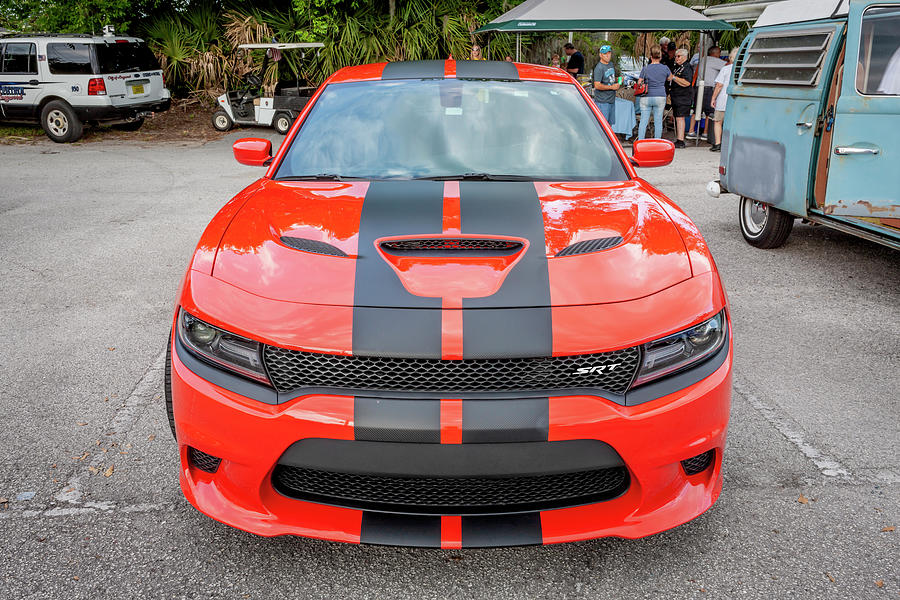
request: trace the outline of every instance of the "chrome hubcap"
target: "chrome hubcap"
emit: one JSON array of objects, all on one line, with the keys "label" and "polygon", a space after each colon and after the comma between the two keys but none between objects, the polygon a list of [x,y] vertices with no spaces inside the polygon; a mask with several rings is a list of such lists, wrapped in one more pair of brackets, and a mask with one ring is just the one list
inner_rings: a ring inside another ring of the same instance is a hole
[{"label": "chrome hubcap", "polygon": [[285,131],[289,128],[289,124],[287,120],[287,119],[283,118],[283,117],[278,120],[277,124],[279,130]]},{"label": "chrome hubcap", "polygon": [[223,115],[220,115],[216,117],[216,123],[217,127],[223,129],[227,128],[228,124],[227,118]]},{"label": "chrome hubcap", "polygon": [[69,125],[66,115],[61,110],[52,110],[49,114],[47,120],[48,129],[50,130],[53,135],[61,137],[67,133]]},{"label": "chrome hubcap", "polygon": [[766,224],[768,216],[768,206],[757,201],[744,198],[742,201],[743,205],[742,209],[744,225],[747,233],[753,236],[760,234]]}]

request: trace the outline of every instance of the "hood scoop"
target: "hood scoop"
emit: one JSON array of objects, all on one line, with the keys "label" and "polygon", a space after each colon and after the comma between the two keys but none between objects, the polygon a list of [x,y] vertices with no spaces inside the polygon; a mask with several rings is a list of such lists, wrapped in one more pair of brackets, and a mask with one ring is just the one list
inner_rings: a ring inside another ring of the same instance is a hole
[{"label": "hood scoop", "polygon": [[465,256],[482,255],[482,256],[515,254],[521,250],[523,246],[522,242],[516,240],[489,238],[449,237],[441,238],[426,238],[398,239],[381,242],[380,246],[383,251],[395,255],[407,255],[411,254],[424,255]]},{"label": "hood scoop", "polygon": [[525,238],[447,235],[428,237],[410,236],[375,239],[375,246],[382,259],[389,265],[409,293],[417,296],[442,298],[455,301],[465,298],[473,298],[493,295],[499,290],[508,274],[519,261],[530,244]]},{"label": "hood scoop", "polygon": [[348,256],[344,251],[332,245],[325,242],[313,240],[305,238],[282,236],[279,240],[287,246],[294,249],[318,254],[342,257]]},{"label": "hood scoop", "polygon": [[585,254],[611,249],[622,244],[625,240],[620,236],[615,236],[611,237],[607,237],[585,240],[572,244],[563,249],[556,254],[557,257]]}]

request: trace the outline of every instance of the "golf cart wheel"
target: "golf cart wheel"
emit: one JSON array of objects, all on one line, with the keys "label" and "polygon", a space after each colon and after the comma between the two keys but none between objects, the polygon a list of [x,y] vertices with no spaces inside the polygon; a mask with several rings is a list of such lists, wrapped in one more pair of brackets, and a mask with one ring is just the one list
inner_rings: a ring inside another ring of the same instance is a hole
[{"label": "golf cart wheel", "polygon": [[275,130],[280,134],[285,135],[289,130],[294,120],[290,113],[282,111],[275,113],[272,124]]},{"label": "golf cart wheel", "polygon": [[212,123],[215,129],[219,131],[229,131],[233,126],[233,121],[224,110],[217,110],[212,116]]},{"label": "golf cart wheel", "polygon": [[60,100],[55,100],[46,104],[41,112],[41,124],[47,136],[53,141],[59,143],[74,142],[81,137],[83,129],[82,123],[68,103]]},{"label": "golf cart wheel", "polygon": [[142,118],[133,121],[122,123],[112,125],[112,128],[123,131],[136,131],[140,129],[144,123],[144,119]]},{"label": "golf cart wheel", "polygon": [[784,244],[791,232],[794,219],[791,215],[781,210],[760,202],[745,197],[741,197],[739,208],[739,220],[743,237],[749,244],[758,248],[766,249],[777,248]]}]

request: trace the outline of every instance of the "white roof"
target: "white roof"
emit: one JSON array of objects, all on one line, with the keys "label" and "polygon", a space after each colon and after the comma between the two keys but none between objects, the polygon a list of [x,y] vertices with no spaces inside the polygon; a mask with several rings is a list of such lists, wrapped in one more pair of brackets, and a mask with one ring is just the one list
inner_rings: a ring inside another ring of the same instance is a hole
[{"label": "white roof", "polygon": [[260,43],[240,44],[238,47],[242,49],[267,49],[272,48],[282,50],[304,48],[323,48],[325,44],[316,42],[317,43]]},{"label": "white roof", "polygon": [[847,16],[849,9],[849,0],[788,0],[768,5],[753,27],[758,27],[794,23]]},{"label": "white roof", "polygon": [[719,19],[728,22],[755,21],[769,5],[786,0],[745,0],[737,2],[732,2],[706,7],[701,5],[691,6],[692,9],[700,11],[706,16],[713,19]]}]

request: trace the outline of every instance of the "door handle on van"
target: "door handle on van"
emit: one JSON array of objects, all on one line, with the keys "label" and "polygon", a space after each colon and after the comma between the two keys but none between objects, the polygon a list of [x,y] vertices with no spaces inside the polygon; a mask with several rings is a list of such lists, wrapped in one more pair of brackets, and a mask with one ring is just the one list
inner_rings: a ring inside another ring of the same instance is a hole
[{"label": "door handle on van", "polygon": [[812,122],[797,122],[796,125],[798,127],[803,127],[808,129],[813,127],[814,123]]},{"label": "door handle on van", "polygon": [[33,80],[29,80],[28,84],[34,86],[39,84],[39,81],[36,79],[31,79]]},{"label": "door handle on van", "polygon": [[834,150],[835,155],[852,155],[871,154],[876,155],[880,153],[880,149],[870,148],[846,147],[835,147]]}]

